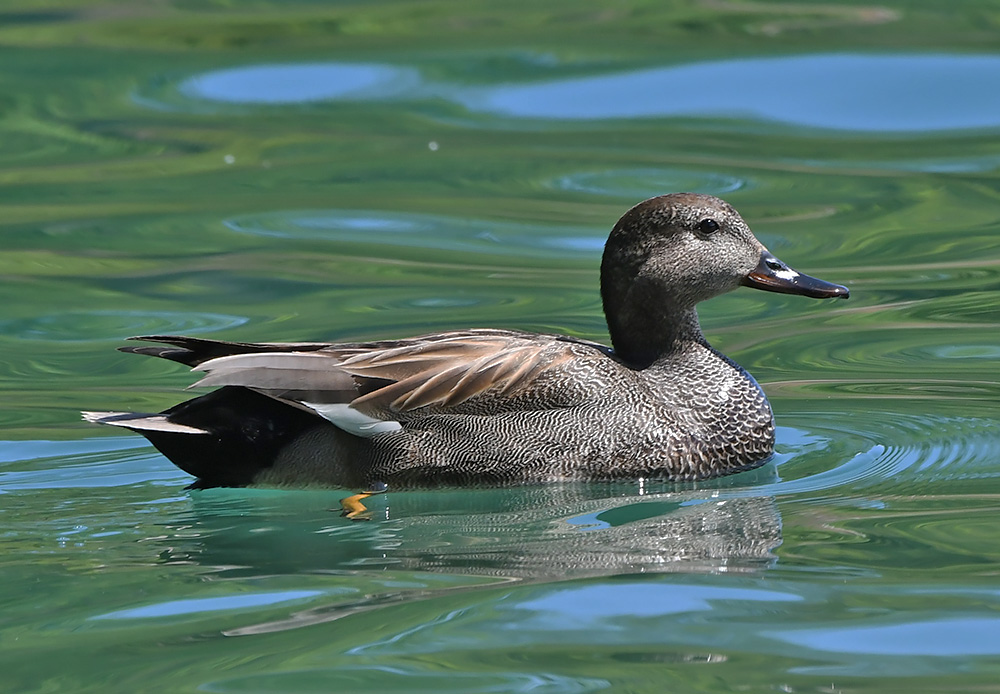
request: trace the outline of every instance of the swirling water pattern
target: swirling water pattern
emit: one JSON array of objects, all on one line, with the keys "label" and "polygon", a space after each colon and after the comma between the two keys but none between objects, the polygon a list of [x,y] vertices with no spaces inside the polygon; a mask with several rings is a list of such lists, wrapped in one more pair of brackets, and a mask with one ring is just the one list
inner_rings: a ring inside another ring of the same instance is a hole
[{"label": "swirling water pattern", "polygon": [[[1000,302],[997,127],[995,38],[981,16],[952,7],[946,15],[895,2],[881,8],[736,3],[554,3],[547,8],[381,2],[365,4],[132,7],[126,3],[4,10],[0,30],[6,52],[0,145],[3,251],[0,256],[0,517],[3,521],[2,683],[12,691],[191,691],[662,692],[667,681],[677,691],[985,691],[994,688],[1000,657],[997,518],[1000,489]],[[190,375],[173,365],[113,351],[130,333],[183,332],[234,339],[305,340],[387,337],[475,325],[558,331],[604,341],[596,271],[605,234],[625,207],[674,188],[723,195],[741,210],[767,246],[796,268],[851,286],[850,302],[833,304],[742,290],[703,305],[701,319],[711,342],[752,371],[769,394],[779,423],[774,461],[735,477],[680,486],[647,480],[602,484],[390,493],[370,499],[371,522],[351,524],[332,511],[345,490],[183,490],[190,480],[140,439],[78,423],[77,409],[159,410],[182,399]]]}]

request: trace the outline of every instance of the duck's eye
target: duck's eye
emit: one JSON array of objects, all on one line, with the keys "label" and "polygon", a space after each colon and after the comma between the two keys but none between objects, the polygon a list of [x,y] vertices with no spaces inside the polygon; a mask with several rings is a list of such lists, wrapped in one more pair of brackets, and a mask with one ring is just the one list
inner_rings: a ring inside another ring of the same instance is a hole
[{"label": "duck's eye", "polygon": [[714,219],[708,218],[698,223],[698,230],[704,234],[710,234],[720,230],[720,225]]}]

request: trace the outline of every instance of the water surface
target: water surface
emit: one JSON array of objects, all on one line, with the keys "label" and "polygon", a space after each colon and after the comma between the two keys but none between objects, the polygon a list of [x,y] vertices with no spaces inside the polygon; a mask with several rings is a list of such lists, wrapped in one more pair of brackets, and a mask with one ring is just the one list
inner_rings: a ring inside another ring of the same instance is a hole
[{"label": "water surface", "polygon": [[[535,7],[386,2],[228,5],[14,4],[0,18],[5,71],[0,109],[0,514],[3,542],[0,689],[12,691],[393,692],[992,691],[1000,673],[997,515],[1000,510],[1000,199],[995,9],[986,4],[939,11],[904,2],[869,8],[823,5],[557,2]],[[158,411],[183,399],[191,376],[180,366],[114,351],[131,334],[176,332],[239,340],[327,340],[390,337],[475,325],[553,331],[606,341],[596,278],[604,237],[623,211],[645,197],[679,189],[722,195],[740,209],[765,244],[795,268],[851,287],[849,302],[821,302],[742,289],[701,307],[707,337],[762,382],[778,417],[777,455],[758,471],[692,485],[639,482],[389,493],[371,500],[372,521],[351,523],[332,510],[347,490],[184,490],[190,479],[137,437],[80,423],[79,409]]]}]

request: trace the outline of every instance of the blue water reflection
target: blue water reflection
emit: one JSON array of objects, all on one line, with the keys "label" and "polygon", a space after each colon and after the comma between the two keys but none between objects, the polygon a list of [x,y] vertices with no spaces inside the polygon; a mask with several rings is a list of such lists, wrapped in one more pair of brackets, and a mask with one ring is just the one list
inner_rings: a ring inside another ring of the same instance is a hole
[{"label": "blue water reflection", "polygon": [[835,628],[790,630],[782,632],[770,632],[765,635],[793,644],[824,651],[869,655],[910,656],[979,656],[1000,654],[1000,620],[986,616],[909,622],[900,624],[849,626]]},{"label": "blue water reflection", "polygon": [[[647,619],[654,617],[689,612],[710,611],[715,601],[733,601],[743,604],[750,602],[794,602],[804,600],[801,596],[791,593],[744,587],[732,587],[655,583],[623,583],[614,585],[590,585],[546,592],[535,598],[513,604],[515,609],[539,612],[539,620],[530,620],[532,629],[545,630],[582,629],[595,628],[596,622],[633,617]],[[523,628],[525,619],[518,620],[517,628]]]},{"label": "blue water reflection", "polygon": [[322,591],[312,590],[291,590],[286,591],[224,596],[208,598],[174,600],[97,615],[90,618],[95,620],[116,619],[134,619],[178,616],[192,614],[259,607],[266,607],[291,601],[302,600],[322,595]]},{"label": "blue water reflection", "polygon": [[287,104],[339,99],[366,99],[405,94],[419,84],[419,75],[415,70],[371,64],[313,63],[309,64],[268,65],[247,66],[211,72],[185,80],[180,86],[181,92],[194,97],[244,104]]},{"label": "blue water reflection", "polygon": [[206,73],[186,80],[178,89],[189,98],[236,104],[289,104],[339,100],[394,99],[406,101],[444,99],[473,111],[507,119],[560,120],[593,120],[680,117],[703,117],[773,121],[806,127],[865,132],[911,132],[995,127],[1000,125],[1000,92],[990,88],[1000,71],[1000,56],[930,54],[890,55],[822,54],[730,60],[667,66],[580,77],[545,79],[529,83],[471,86],[422,79],[417,71],[388,65],[324,63],[249,66]]},{"label": "blue water reflection", "polygon": [[915,131],[988,127],[1000,124],[1000,93],[988,88],[1000,73],[1000,56],[899,55],[895,56],[844,55],[815,55],[711,62],[497,88],[462,98],[468,107],[501,115],[525,118],[594,119],[703,116],[765,119],[813,127],[863,131]]}]

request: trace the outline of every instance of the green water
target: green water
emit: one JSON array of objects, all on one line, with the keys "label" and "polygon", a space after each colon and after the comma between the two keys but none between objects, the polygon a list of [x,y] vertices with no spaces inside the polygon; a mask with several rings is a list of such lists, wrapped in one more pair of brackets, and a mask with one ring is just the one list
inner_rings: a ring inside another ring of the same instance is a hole
[{"label": "green water", "polygon": [[[157,2],[18,0],[0,8],[0,655],[0,690],[15,692],[932,692],[1000,691],[1000,129],[1000,4],[993,2],[784,3],[722,2]],[[719,194],[738,207],[771,251],[801,271],[850,286],[851,300],[837,303],[740,290],[701,307],[702,324],[713,343],[753,372],[770,396],[779,425],[776,461],[752,473],[693,486],[621,484],[393,493],[373,499],[371,523],[349,523],[333,512],[342,491],[183,490],[191,480],[137,437],[81,423],[78,409],[159,410],[182,399],[191,376],[175,365],[113,351],[127,335],[176,332],[239,340],[328,340],[403,336],[438,329],[487,326],[553,331],[606,340],[596,283],[601,243],[618,216],[639,199],[679,189]]]}]

